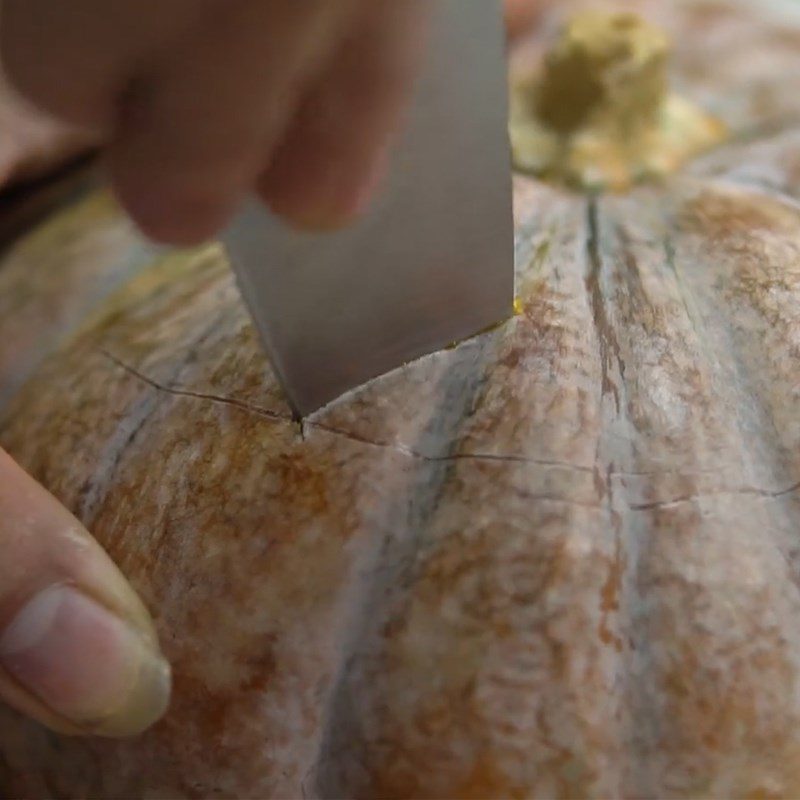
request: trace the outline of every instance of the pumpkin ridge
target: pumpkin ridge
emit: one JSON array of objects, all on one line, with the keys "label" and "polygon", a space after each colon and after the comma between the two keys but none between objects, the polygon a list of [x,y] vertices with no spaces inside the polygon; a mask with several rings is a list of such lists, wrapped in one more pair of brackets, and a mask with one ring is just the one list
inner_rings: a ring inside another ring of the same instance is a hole
[{"label": "pumpkin ridge", "polygon": [[[600,548],[606,577],[598,592],[596,634],[609,657],[609,673],[614,676],[619,712],[614,719],[614,729],[604,733],[614,743],[606,746],[623,754],[626,742],[635,741],[634,731],[640,722],[634,714],[625,713],[624,709],[635,705],[632,700],[640,690],[634,676],[637,645],[635,638],[635,611],[637,604],[635,577],[638,567],[640,544],[640,524],[627,513],[630,503],[624,481],[614,479],[619,463],[636,464],[635,456],[624,437],[608,435],[611,430],[628,431],[631,427],[628,410],[627,366],[608,285],[616,266],[616,252],[605,241],[604,197],[591,194],[585,201],[585,227],[584,280],[600,367],[598,417],[604,421],[597,439],[595,455],[595,482],[605,513],[605,522],[612,540]],[[636,758],[622,756],[614,795],[646,795],[651,784],[639,771]],[[586,787],[568,786],[561,796],[565,797],[590,790],[591,782]],[[629,264],[624,279],[638,283],[638,277]]]},{"label": "pumpkin ridge", "polygon": [[[621,550],[625,562],[618,576],[617,623],[620,643],[625,642],[624,656],[621,660],[622,685],[616,691],[626,698],[631,713],[620,724],[620,739],[639,743],[630,752],[623,777],[625,792],[637,796],[652,794],[654,786],[664,785],[654,768],[652,751],[648,749],[646,737],[636,736],[636,731],[646,730],[652,719],[651,710],[653,702],[646,684],[632,677],[652,663],[652,670],[658,675],[657,663],[646,647],[650,637],[637,612],[651,592],[640,584],[639,576],[660,548],[647,532],[650,528],[645,515],[635,509],[636,504],[625,482],[612,480],[615,461],[639,464],[639,454],[630,451],[625,443],[641,423],[630,416],[631,403],[638,401],[635,384],[633,396],[629,394],[629,382],[619,374],[620,402],[615,398],[616,413],[606,405],[604,433],[598,444],[598,463],[606,475],[609,524],[618,542],[625,542]],[[619,355],[616,369],[621,373],[624,365],[636,375],[642,355],[631,349],[636,343],[634,329],[625,326],[641,326],[655,310],[642,282],[638,257],[632,252],[632,241],[622,225],[615,224],[608,209],[601,216],[601,206],[598,200],[594,221],[597,241],[604,237],[607,254],[595,248],[597,287],[605,301],[603,317],[612,328]],[[654,315],[657,325],[641,333],[656,345],[666,322]],[[660,481],[657,477],[645,492],[657,490]],[[682,474],[678,479],[692,486],[695,481]],[[611,561],[611,575],[621,568]],[[650,513],[663,513],[654,507]]]},{"label": "pumpkin ridge", "polygon": [[586,246],[588,269],[585,280],[587,292],[589,296],[600,353],[602,369],[602,393],[612,393],[618,414],[621,410],[619,386],[610,380],[609,373],[612,358],[616,362],[621,378],[624,382],[625,367],[620,355],[619,343],[614,329],[609,320],[605,306],[605,301],[600,284],[600,279],[603,267],[603,261],[600,249],[598,223],[598,199],[591,196],[586,202],[586,217],[587,233]]},{"label": "pumpkin ridge", "polygon": [[[798,251],[793,227],[800,218],[797,201],[731,182],[713,181],[703,194],[690,194],[687,205],[713,237],[714,251],[700,244],[696,234],[686,241],[686,252],[708,270],[692,275],[693,291],[702,298],[716,319],[717,350],[727,356],[729,370],[743,399],[739,406],[743,430],[753,430],[753,447],[746,449],[749,470],[769,476],[800,475],[795,403],[782,401],[781,388],[796,398],[796,382],[791,369],[800,353],[797,343],[800,323],[797,307],[790,295],[800,285],[797,265]],[[775,493],[785,501],[771,511],[772,517],[765,531],[773,547],[792,567],[792,581],[800,582],[796,542],[797,502],[791,489]],[[772,355],[776,341],[789,344],[789,361],[774,359]],[[758,218],[750,222],[753,211],[758,211]],[[752,227],[758,234],[744,232]]]},{"label": "pumpkin ridge", "polygon": [[[315,785],[322,796],[353,795],[353,786],[346,776],[350,766],[340,765],[337,756],[343,746],[348,752],[347,761],[359,761],[370,747],[360,734],[364,722],[351,704],[349,693],[354,674],[358,673],[360,663],[374,661],[376,656],[369,657],[370,643],[377,644],[378,658],[387,657],[380,643],[391,635],[392,619],[398,615],[395,607],[410,602],[404,593],[413,581],[420,544],[438,512],[441,493],[447,489],[448,480],[459,460],[450,458],[460,443],[457,431],[480,404],[489,373],[486,367],[492,364],[492,356],[499,336],[494,332],[470,341],[469,347],[478,351],[461,375],[457,370],[443,375],[439,414],[432,415],[430,424],[423,427],[414,446],[404,449],[406,454],[424,452],[427,448],[426,440],[446,442],[447,453],[435,458],[415,459],[422,466],[412,476],[409,486],[384,515],[389,520],[399,516],[401,532],[382,537],[382,560],[387,565],[368,576],[368,589],[355,608],[350,622],[352,637],[343,648],[340,671],[329,694],[316,768]],[[363,770],[372,771],[371,786],[381,786],[382,779],[364,758]]]},{"label": "pumpkin ridge", "polygon": [[[81,488],[78,508],[73,510],[88,528],[92,526],[98,499],[104,495],[107,487],[113,484],[119,466],[128,456],[138,435],[158,411],[158,403],[156,397],[145,397],[138,403],[134,403],[134,410],[129,410],[112,435],[108,437],[101,452],[96,455],[94,467],[91,474]],[[103,333],[114,318],[114,312],[99,315],[94,321],[96,329],[90,325],[75,331],[67,338],[85,343],[88,351],[109,360],[118,367],[124,367],[121,361],[95,342],[102,341]],[[187,346],[186,355],[173,367],[173,377],[180,374],[195,348],[200,347],[213,331],[217,320],[213,317],[191,339]],[[147,286],[154,274],[159,280],[160,264],[156,264],[153,269],[135,279],[136,284],[142,283]],[[206,253],[205,249],[188,255],[190,262],[198,255],[201,270]],[[135,313],[136,303],[128,303],[129,312]],[[108,302],[113,309],[116,299],[113,295]],[[130,367],[126,372],[143,377]]]},{"label": "pumpkin ridge", "polygon": [[[735,509],[753,525],[760,524],[760,529],[771,532],[775,528],[774,513],[771,507],[762,509],[734,495],[714,498],[704,484],[689,485],[690,491],[683,491],[676,496],[686,501],[675,504],[676,494],[668,494],[659,501],[657,495],[634,505],[649,504],[655,507],[643,512],[634,512],[633,519],[641,513],[652,515],[646,529],[660,532],[660,536],[647,542],[647,549],[640,559],[638,570],[642,576],[651,575],[644,589],[646,598],[665,613],[651,620],[650,625],[668,625],[670,640],[690,642],[695,639],[695,646],[715,647],[731,636],[712,620],[724,616],[724,605],[703,596],[702,588],[717,577],[713,570],[714,555],[703,556],[703,548],[725,547],[723,537],[733,540],[726,547],[738,547],[747,564],[752,562],[757,575],[767,577],[776,567],[775,559],[782,554],[774,548],[769,536],[765,541],[749,542],[736,532],[741,524],[736,512],[725,508]],[[741,713],[754,714],[758,704],[770,704],[769,693],[760,683],[757,651],[743,643],[729,645],[742,648],[737,680],[728,677],[720,684],[724,687],[724,694],[705,684],[709,679],[698,671],[703,666],[712,669],[715,665],[710,655],[702,655],[682,664],[680,660],[690,656],[680,656],[676,666],[670,668],[668,660],[659,655],[650,671],[671,700],[673,711],[682,722],[677,723],[677,730],[682,730],[688,748],[694,736],[687,727],[696,712],[693,708],[705,707],[712,702],[716,704],[704,712],[716,719],[715,744],[698,743],[694,758],[698,759],[698,770],[711,774],[723,773],[722,766],[715,764],[725,752],[733,759],[738,752],[743,759],[749,754],[758,759],[753,748],[758,747],[758,735],[747,737],[738,736],[726,709],[726,703],[735,703],[742,709]],[[731,349],[713,341],[707,342],[706,327],[703,318],[689,319],[691,313],[683,318],[691,327],[690,337],[686,343],[692,349],[702,342],[701,356],[695,363],[709,376],[700,383],[684,379],[697,419],[694,424],[699,432],[715,430],[711,419],[703,423],[703,407],[710,401],[723,427],[720,431],[722,441],[730,440],[731,453],[740,459],[748,453],[748,440],[740,435],[739,428],[748,426],[739,424],[730,414],[727,405],[731,400],[725,397],[725,405],[713,402],[713,393],[707,401],[703,395],[714,389],[718,379],[723,387],[728,385],[728,381],[712,377],[717,375],[717,365]],[[686,309],[697,301],[705,311],[709,308],[708,293],[700,290],[708,279],[723,278],[719,288],[725,288],[725,261],[718,248],[714,248],[715,239],[708,226],[703,225],[703,241],[711,245],[710,261],[700,260],[684,247],[676,255],[678,276],[685,270],[690,280],[684,280],[682,305]],[[792,601],[778,588],[773,599],[766,600],[744,583],[740,596],[733,601],[740,619],[756,625],[761,614],[765,613],[765,603],[773,602],[783,607]],[[670,549],[677,553],[678,542],[671,542],[672,538],[682,534],[681,540],[688,543],[685,537],[696,531],[706,531],[704,542],[695,544],[685,554],[687,561],[681,564],[670,565]],[[680,584],[663,583],[652,574],[655,566],[665,577],[671,573],[675,579],[682,575],[697,575],[695,586],[684,581],[685,588],[679,589]],[[791,651],[785,646],[776,646],[774,658],[769,666],[770,674],[778,676]],[[640,394],[648,375],[642,368],[641,358],[653,358],[645,348],[631,364],[631,370],[640,383]],[[688,452],[706,453],[706,446],[702,441],[695,445],[691,440],[677,440]],[[730,463],[739,479],[747,480],[752,469],[731,459]],[[724,796],[732,794],[725,788],[726,784],[707,785],[701,792]],[[625,347],[639,346],[636,328],[623,335]],[[741,319],[741,314],[730,308],[726,311],[720,309],[714,316],[734,320]],[[647,244],[656,258],[658,226],[648,221],[647,229],[656,234],[653,241]],[[642,763],[657,764],[656,751],[649,749],[642,754]],[[710,523],[711,513],[731,526],[730,533],[718,530],[719,524]],[[659,485],[663,481],[655,481],[645,494],[655,492],[661,493],[670,488],[669,484]],[[629,206],[620,202],[620,216],[624,219],[636,219]],[[706,630],[692,630],[692,619],[706,620],[705,625],[714,626]],[[688,765],[689,751],[674,749],[673,756]],[[780,725],[788,723],[788,719],[776,714],[774,720],[776,736]],[[675,679],[669,675],[696,676],[689,682],[684,676],[682,685],[670,683]],[[672,613],[672,607],[683,610],[687,621],[683,622]],[[672,786],[673,791],[685,791],[689,784],[677,783]],[[770,396],[755,385],[751,390],[757,396]],[[791,781],[791,771],[781,770],[777,773]],[[669,348],[679,350],[684,346],[679,339]],[[663,259],[664,268],[674,272],[668,258]],[[667,786],[657,775],[653,777],[656,785]],[[651,695],[648,703],[643,708],[651,708],[655,695]],[[698,731],[710,725],[708,721],[699,723]],[[644,634],[644,642],[654,635],[664,635],[663,631],[658,634]],[[781,497],[786,490],[785,486],[776,490]],[[662,289],[662,302],[670,296]],[[755,244],[758,240],[751,235],[748,240]],[[716,323],[712,320],[708,321],[712,331]],[[671,732],[668,739],[677,744]],[[727,769],[731,769],[733,762],[726,762]],[[693,301],[687,305],[686,295]],[[675,723],[667,722],[667,730]],[[752,370],[748,367],[745,374],[750,374]],[[644,318],[641,310],[637,313]]]},{"label": "pumpkin ridge", "polygon": [[[717,356],[719,363],[727,364],[737,377],[738,384],[746,397],[759,397],[756,387],[748,386],[752,376],[760,377],[764,367],[770,364],[769,353],[759,359],[753,351],[760,341],[759,336],[744,338],[742,327],[731,320],[732,305],[744,306],[753,312],[751,323],[761,330],[779,325],[786,329],[786,341],[791,340],[791,326],[800,324],[800,318],[792,303],[782,303],[783,311],[773,315],[767,298],[778,297],[768,291],[761,295],[748,290],[748,281],[765,283],[760,274],[770,267],[770,250],[783,259],[796,258],[796,249],[790,230],[790,221],[785,215],[800,221],[800,203],[794,198],[764,193],[756,188],[733,181],[711,180],[699,194],[690,191],[685,219],[694,214],[704,227],[712,230],[718,254],[710,261],[708,251],[696,250],[690,238],[687,255],[697,257],[703,266],[710,267],[708,274],[698,269],[684,274],[694,296],[703,297],[714,315],[714,331],[719,340],[716,352],[726,354],[728,359]],[[756,423],[766,436],[780,437],[771,420],[771,410],[765,406],[758,411],[760,421]],[[780,276],[774,288],[788,290],[798,282],[798,273],[772,268],[773,273]],[[742,225],[753,225],[761,229],[759,237],[742,238]],[[727,274],[725,257],[735,255],[736,274]],[[782,253],[781,247],[793,248],[792,252]],[[740,409],[748,409],[752,404],[743,403]]]}]

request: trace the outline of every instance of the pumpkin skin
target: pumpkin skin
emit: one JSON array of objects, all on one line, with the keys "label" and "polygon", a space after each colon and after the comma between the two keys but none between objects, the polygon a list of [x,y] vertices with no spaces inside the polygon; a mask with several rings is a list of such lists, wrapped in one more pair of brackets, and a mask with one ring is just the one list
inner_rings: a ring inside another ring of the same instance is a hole
[{"label": "pumpkin skin", "polygon": [[[730,2],[630,3],[674,33],[677,86],[730,125],[732,142],[697,160],[667,184],[591,199],[519,175],[515,180],[518,286],[524,312],[498,329],[376,380],[297,427],[271,376],[219,248],[212,246],[152,262],[124,221],[110,211],[91,218],[93,196],[14,247],[0,268],[0,294],[45,284],[52,257],[36,245],[59,226],[74,242],[114,242],[114,255],[79,247],[64,253],[58,315],[42,313],[37,346],[16,356],[16,375],[29,375],[0,414],[0,443],[93,530],[153,611],[176,681],[171,711],[152,731],[130,742],[69,739],[51,734],[6,709],[0,710],[0,787],[12,797],[355,797],[359,798],[800,797],[800,145],[800,32],[787,19]],[[87,289],[87,273],[124,287],[105,299]],[[0,318],[0,342],[22,327],[13,307]],[[517,53],[520,65],[539,56],[536,39]]]}]

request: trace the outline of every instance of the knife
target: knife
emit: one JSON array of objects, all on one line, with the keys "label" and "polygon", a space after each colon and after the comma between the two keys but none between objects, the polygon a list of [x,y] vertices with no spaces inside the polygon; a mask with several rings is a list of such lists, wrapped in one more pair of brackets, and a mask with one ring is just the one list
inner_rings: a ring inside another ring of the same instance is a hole
[{"label": "knife", "polygon": [[498,0],[429,0],[436,7],[433,32],[406,125],[393,153],[389,176],[372,209],[351,228],[333,233],[313,234],[293,230],[253,201],[247,204],[223,236],[244,299],[252,315],[273,368],[295,415],[300,419],[369,380],[475,334],[513,314],[514,274],[510,149],[507,131],[507,89],[501,4]]}]

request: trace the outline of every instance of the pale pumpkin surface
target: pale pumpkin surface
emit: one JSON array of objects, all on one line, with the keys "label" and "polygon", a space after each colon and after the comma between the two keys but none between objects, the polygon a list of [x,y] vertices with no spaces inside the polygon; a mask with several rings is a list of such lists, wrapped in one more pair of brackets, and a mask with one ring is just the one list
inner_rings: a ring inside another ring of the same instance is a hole
[{"label": "pale pumpkin surface", "polygon": [[[124,223],[112,213],[86,220],[93,198],[31,235],[0,264],[0,298],[19,282],[23,262],[31,287],[61,269],[61,332],[80,312],[85,319],[36,370],[0,415],[0,442],[94,531],[152,608],[176,677],[174,702],[166,720],[136,741],[121,743],[60,738],[6,710],[0,711],[0,784],[10,797],[199,798],[636,798],[647,797],[798,798],[800,790],[800,30],[769,19],[760,6],[635,2],[672,30],[677,43],[676,84],[731,125],[733,142],[694,162],[666,185],[593,200],[519,176],[515,182],[518,288],[525,312],[496,330],[379,379],[310,420],[302,431],[294,423],[265,362],[220,250],[212,246],[149,267]],[[94,270],[94,287],[139,252],[142,274],[105,302],[70,280]],[[77,242],[115,241],[116,253],[72,246],[55,269],[52,254],[36,248],[61,224]],[[0,343],[18,325],[13,306],[0,316]]]}]

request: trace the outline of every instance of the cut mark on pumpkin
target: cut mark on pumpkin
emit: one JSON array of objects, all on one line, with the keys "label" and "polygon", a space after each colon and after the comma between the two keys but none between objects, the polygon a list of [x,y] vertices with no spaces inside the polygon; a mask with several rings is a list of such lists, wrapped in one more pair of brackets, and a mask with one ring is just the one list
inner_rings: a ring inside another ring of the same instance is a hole
[{"label": "cut mark on pumpkin", "polygon": [[[559,468],[591,474],[594,468],[557,460],[539,459],[509,454],[471,453],[426,454],[400,444],[374,440],[356,433],[315,421],[304,420],[305,427],[341,437],[367,446],[388,449],[410,458],[432,463],[463,461],[478,461],[526,464],[540,466],[547,468]],[[101,347],[98,351],[116,366],[156,391],[179,397],[205,401],[226,405],[271,421],[293,424],[295,420],[288,414],[281,414],[235,398],[163,385],[120,359]]]},{"label": "cut mark on pumpkin", "polygon": [[[596,468],[553,459],[544,459],[507,454],[471,453],[427,454],[399,444],[373,440],[349,431],[322,423],[306,420],[305,425],[310,428],[371,447],[387,449],[410,458],[430,463],[448,463],[462,461],[473,461],[529,465],[552,469],[563,469],[584,473],[594,473]],[[164,386],[123,361],[102,347],[99,352],[116,366],[156,391],[178,397],[217,403],[235,408],[273,422],[293,424],[292,416],[268,410],[242,400],[209,393]],[[725,488],[645,503],[625,503],[633,511],[655,510],[706,498],[730,495],[747,495],[772,499],[778,499],[800,491],[800,480],[790,486],[778,489],[753,487]],[[628,472],[611,468],[607,472],[610,487],[610,478],[623,478],[628,476],[657,477],[666,474],[704,474],[720,472],[717,468],[691,471],[671,470],[643,472]],[[597,505],[584,503],[565,497],[531,493],[530,498],[581,505]]]},{"label": "cut mark on pumpkin", "polygon": [[720,490],[700,492],[679,497],[645,503],[632,503],[628,505],[632,511],[644,511],[665,509],[675,506],[700,500],[725,496],[751,496],[769,499],[779,499],[790,495],[800,490],[800,480],[787,487],[775,490],[756,487],[720,488]]},{"label": "cut mark on pumpkin", "polygon": [[127,364],[105,349],[100,348],[99,352],[119,367],[156,390],[180,397],[199,399],[231,406],[272,420],[279,421],[294,422],[293,417],[268,410],[237,399],[213,394],[166,386],[161,384]]}]

